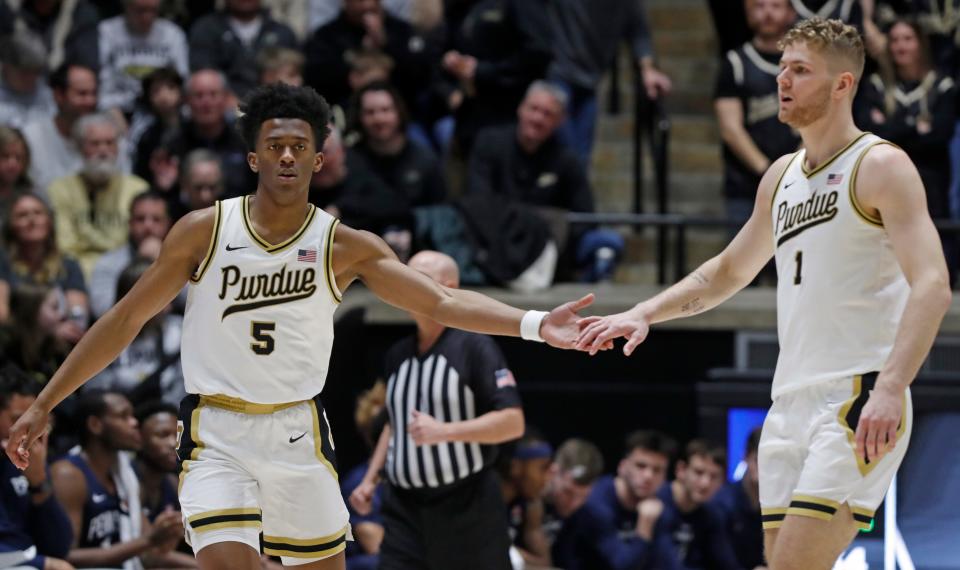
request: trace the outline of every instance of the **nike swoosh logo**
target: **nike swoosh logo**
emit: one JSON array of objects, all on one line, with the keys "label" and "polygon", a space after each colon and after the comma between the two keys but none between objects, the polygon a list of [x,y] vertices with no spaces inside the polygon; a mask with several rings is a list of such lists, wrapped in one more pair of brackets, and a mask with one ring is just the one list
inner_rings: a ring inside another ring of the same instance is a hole
[{"label": "nike swoosh logo", "polygon": [[[784,185],[785,190],[787,188],[788,188],[796,182],[797,181],[792,181]],[[228,245],[228,249],[229,251],[229,247]]]},{"label": "nike swoosh logo", "polygon": [[296,437],[291,436],[289,439],[289,443],[294,443],[305,436],[307,432],[305,432]]},{"label": "nike swoosh logo", "polygon": [[250,246],[239,246],[233,247],[229,244],[227,244],[226,247],[226,251],[234,251],[246,248]]}]

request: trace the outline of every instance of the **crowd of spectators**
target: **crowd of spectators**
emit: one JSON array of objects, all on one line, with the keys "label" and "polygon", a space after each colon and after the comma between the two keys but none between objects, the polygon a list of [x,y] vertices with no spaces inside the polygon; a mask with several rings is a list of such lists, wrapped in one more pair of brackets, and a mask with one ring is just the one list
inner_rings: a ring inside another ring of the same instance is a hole
[{"label": "crowd of spectators", "polygon": [[[644,3],[618,0],[128,0],[0,0],[0,438],[95,320],[129,290],[158,254],[165,234],[186,213],[256,190],[256,175],[247,167],[247,148],[234,126],[238,101],[255,86],[276,81],[313,86],[334,106],[335,125],[324,147],[325,167],[310,181],[309,200],[355,227],[381,234],[403,260],[428,247],[456,258],[464,285],[498,285],[533,291],[559,280],[609,280],[625,247],[620,233],[592,226],[569,226],[564,214],[596,209],[589,175],[601,80],[623,40],[627,41],[647,98],[670,97],[671,79],[658,69]],[[77,427],[78,440],[59,430],[36,442],[33,469],[17,474],[5,458],[0,502],[0,566],[21,563],[48,570],[80,566],[193,568],[177,510],[171,442],[176,440],[175,405],[184,393],[178,349],[186,291],[147,325],[117,360],[56,412],[57,425]],[[725,461],[722,451],[698,440],[680,449],[667,435],[647,431],[630,434],[615,472],[605,476],[601,453],[589,442],[571,439],[554,449],[547,438],[532,431],[501,452],[499,475],[516,558],[564,568],[755,568],[761,565],[754,438],[742,481],[723,488]],[[714,3],[722,54],[714,104],[723,144],[726,215],[739,221],[749,214],[759,176],[775,158],[798,147],[798,135],[777,121],[778,40],[798,17],[841,17],[864,31],[871,60],[856,101],[858,124],[900,145],[920,168],[933,218],[960,218],[960,143],[956,77],[960,69],[960,1],[832,0],[748,0]],[[350,564],[373,564],[384,532],[375,514],[356,518]],[[357,422],[373,446],[382,425],[382,391],[368,394]],[[943,234],[952,272],[958,265],[957,240]]]}]

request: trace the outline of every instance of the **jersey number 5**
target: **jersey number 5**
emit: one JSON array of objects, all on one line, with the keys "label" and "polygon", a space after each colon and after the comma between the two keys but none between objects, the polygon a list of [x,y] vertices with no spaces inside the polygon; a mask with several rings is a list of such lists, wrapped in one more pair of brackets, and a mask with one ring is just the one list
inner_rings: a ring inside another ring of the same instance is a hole
[{"label": "jersey number 5", "polygon": [[276,327],[276,323],[272,322],[254,322],[251,322],[251,335],[256,342],[252,342],[250,346],[253,351],[259,355],[269,355],[275,350],[275,339],[269,334],[275,331]]}]

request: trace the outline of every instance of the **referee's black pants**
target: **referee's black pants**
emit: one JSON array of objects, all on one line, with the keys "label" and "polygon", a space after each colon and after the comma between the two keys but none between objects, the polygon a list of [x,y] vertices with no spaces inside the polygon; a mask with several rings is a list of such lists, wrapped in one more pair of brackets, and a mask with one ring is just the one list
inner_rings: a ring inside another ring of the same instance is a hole
[{"label": "referee's black pants", "polygon": [[408,490],[385,483],[382,500],[382,516],[385,532],[381,547],[379,570],[510,570],[508,524],[506,510],[497,477],[490,468],[441,490],[419,489]]}]

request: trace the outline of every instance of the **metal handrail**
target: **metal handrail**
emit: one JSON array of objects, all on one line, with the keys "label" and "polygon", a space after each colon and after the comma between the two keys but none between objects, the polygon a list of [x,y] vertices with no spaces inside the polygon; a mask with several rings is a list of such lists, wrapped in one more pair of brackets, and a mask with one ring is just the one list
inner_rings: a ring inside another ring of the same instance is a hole
[{"label": "metal handrail", "polygon": [[[720,228],[735,229],[741,226],[742,222],[725,218],[714,218],[681,214],[607,213],[568,212],[566,216],[567,222],[572,225],[629,225],[633,227],[655,227],[658,231],[658,284],[663,285],[667,284],[667,258],[666,235],[671,229],[676,233],[673,252],[674,274],[674,281],[678,281],[687,275],[687,228]],[[954,234],[960,238],[960,221],[944,219],[934,220],[935,225],[940,233]]]}]

